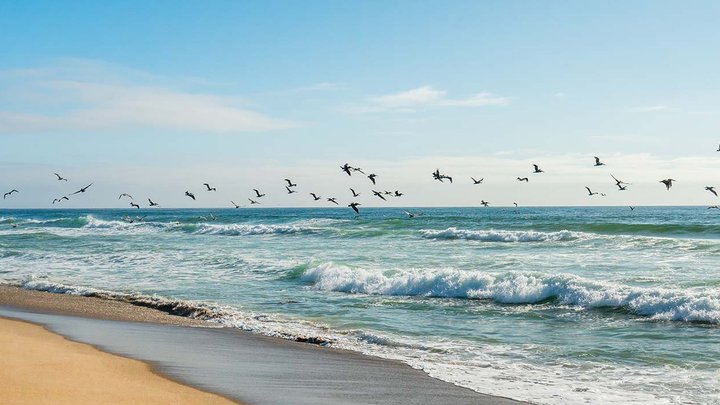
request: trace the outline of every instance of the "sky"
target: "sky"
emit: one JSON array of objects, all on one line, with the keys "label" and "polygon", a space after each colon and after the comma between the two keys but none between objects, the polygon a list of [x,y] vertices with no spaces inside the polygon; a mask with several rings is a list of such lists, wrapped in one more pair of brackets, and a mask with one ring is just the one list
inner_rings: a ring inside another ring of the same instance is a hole
[{"label": "sky", "polygon": [[[55,208],[126,207],[128,202],[116,196],[130,192],[143,204],[148,197],[166,207],[229,207],[231,200],[246,207],[255,187],[266,193],[261,206],[329,206],[328,201],[314,202],[308,192],[335,198],[344,205],[356,200],[366,206],[477,206],[482,199],[493,205],[715,205],[720,201],[703,187],[720,184],[720,17],[720,3],[713,1],[312,1],[237,2],[233,1],[135,1],[101,2],[56,0],[0,3],[0,191],[21,190],[0,202],[0,208]],[[376,186],[358,173],[349,178],[339,167],[345,163],[378,174]],[[405,195],[386,202],[372,196],[371,190],[402,191]],[[53,207],[52,201],[90,183],[89,191]],[[453,177],[454,183],[433,181],[431,174],[436,168]],[[298,194],[288,195],[282,179],[290,177],[298,186]],[[631,184],[626,191],[618,191],[610,174]],[[667,177],[678,180],[669,192],[659,181]],[[538,163],[545,173],[532,174],[532,163]],[[607,195],[588,196],[585,186]],[[606,165],[595,168],[593,156],[599,156]],[[214,192],[203,191],[205,181],[218,189]],[[186,190],[197,194],[196,202],[184,196]],[[363,195],[351,199],[350,186]],[[55,171],[70,180],[56,181]],[[516,177],[529,177],[529,183],[517,182]],[[473,186],[470,176],[484,181]]]}]

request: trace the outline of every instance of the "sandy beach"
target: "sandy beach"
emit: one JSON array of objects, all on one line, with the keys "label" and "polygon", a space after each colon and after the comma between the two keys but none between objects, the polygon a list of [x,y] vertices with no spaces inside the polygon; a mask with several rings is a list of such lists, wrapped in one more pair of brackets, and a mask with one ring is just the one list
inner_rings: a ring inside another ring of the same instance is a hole
[{"label": "sandy beach", "polygon": [[162,311],[104,299],[25,290],[3,285],[0,289],[0,355],[10,366],[3,369],[1,378],[10,382],[0,393],[3,403],[40,403],[51,397],[53,403],[216,403],[233,403],[227,397],[240,403],[265,404],[413,404],[436,403],[473,404],[515,404],[513,400],[482,394],[435,379],[404,364],[347,351],[259,335],[230,328],[219,328],[201,321],[166,314]]}]

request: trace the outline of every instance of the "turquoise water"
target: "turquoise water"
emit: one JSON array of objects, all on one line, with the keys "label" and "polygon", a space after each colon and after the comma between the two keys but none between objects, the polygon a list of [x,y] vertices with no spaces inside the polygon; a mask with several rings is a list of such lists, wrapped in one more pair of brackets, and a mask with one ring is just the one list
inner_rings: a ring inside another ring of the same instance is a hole
[{"label": "turquoise water", "polygon": [[289,338],[314,338],[319,342],[405,362],[438,378],[487,393],[544,403],[613,402],[720,403],[720,212],[699,207],[608,208],[434,208],[410,210],[422,214],[409,219],[402,209],[365,209],[357,219],[349,209],[143,210],[144,221],[129,223],[122,218],[138,212],[123,210],[7,210],[0,212],[0,282],[27,288],[127,300],[256,332]]}]

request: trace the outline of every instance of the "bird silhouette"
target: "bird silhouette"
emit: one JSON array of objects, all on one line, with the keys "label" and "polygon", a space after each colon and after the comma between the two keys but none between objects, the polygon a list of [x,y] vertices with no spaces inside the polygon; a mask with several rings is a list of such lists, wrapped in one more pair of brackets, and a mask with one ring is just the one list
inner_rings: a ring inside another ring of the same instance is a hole
[{"label": "bird silhouette", "polygon": [[14,193],[18,193],[20,192],[16,189],[14,189],[6,193],[4,193],[3,199],[4,199],[8,196],[12,195]]},{"label": "bird silhouette", "polygon": [[374,179],[378,176],[377,175],[373,173],[367,176],[372,182],[374,186],[376,184],[376,180]]},{"label": "bird silhouette", "polygon": [[336,198],[327,198],[327,201],[330,202],[335,203],[333,204],[339,205],[339,204],[336,200]]},{"label": "bird silhouette", "polygon": [[186,191],[185,194],[185,196],[192,198],[194,200],[196,200],[196,198],[193,193],[189,192],[190,191]]},{"label": "bird silhouette", "polygon": [[474,185],[477,185],[482,183],[484,179],[485,178],[482,178],[478,180],[477,180],[473,177],[471,177],[472,180]]},{"label": "bird silhouette", "polygon": [[60,174],[56,173],[53,174],[57,176],[57,180],[60,181],[68,181],[68,179],[67,178],[63,178]]},{"label": "bird silhouette", "polygon": [[606,164],[601,162],[599,157],[595,156],[594,155],[595,162],[594,166],[601,166]]},{"label": "bird silhouette", "polygon": [[249,198],[247,199],[249,200],[251,205],[260,204],[258,201],[253,200]]},{"label": "bird silhouette", "polygon": [[207,189],[206,191],[216,191],[216,188],[212,187],[207,183],[203,183],[204,187],[205,185]]},{"label": "bird silhouette", "polygon": [[529,181],[528,177],[517,177],[517,180],[521,182],[529,182]]},{"label": "bird silhouette", "polygon": [[481,200],[481,205],[485,206],[483,207],[487,207],[489,206],[489,202],[485,201],[486,200]]},{"label": "bird silhouette", "polygon": [[140,205],[133,202],[130,202],[130,206],[134,207],[138,209],[140,209]]},{"label": "bird silhouette", "polygon": [[668,178],[670,179],[667,179],[659,181],[659,182],[663,183],[666,187],[666,190],[669,190],[672,186],[674,181],[677,181],[673,179]]},{"label": "bird silhouette", "polygon": [[235,202],[231,200],[230,202],[232,203],[235,209],[241,208],[240,207],[238,204],[234,203]]},{"label": "bird silhouette", "polygon": [[351,193],[352,191],[353,197],[357,197],[361,194],[356,192],[355,191],[355,190],[351,188],[350,189]]},{"label": "bird silhouette", "polygon": [[709,191],[715,195],[715,196],[719,196],[718,195],[716,191],[714,186],[707,186],[706,185],[705,190]]},{"label": "bird silhouette", "polygon": [[371,190],[374,195],[386,201],[386,199],[381,192],[375,191],[376,190]]},{"label": "bird silhouette", "polygon": [[94,184],[92,183],[90,183],[90,184],[73,193],[69,194],[70,195],[78,194],[79,193],[83,193]]},{"label": "bird silhouette", "polygon": [[351,176],[352,174],[351,170],[354,169],[347,163],[344,164],[344,165],[340,167],[342,171],[346,172],[348,176]]},{"label": "bird silhouette", "polygon": [[288,186],[285,186],[285,187],[288,192],[288,194],[296,193],[298,192],[292,189]]},{"label": "bird silhouette", "polygon": [[52,204],[56,204],[54,203],[59,202],[57,203],[61,202],[63,200],[69,201],[69,198],[67,196],[63,196],[63,197],[56,199],[53,200]]},{"label": "bird silhouette", "polygon": [[592,192],[590,188],[586,186],[585,187],[587,190],[589,194],[589,196],[597,195],[599,193],[595,192]]},{"label": "bird silhouette", "polygon": [[256,197],[259,198],[263,197],[267,194],[261,194],[257,189],[253,189],[256,194]]},{"label": "bird silhouette", "polygon": [[543,173],[544,171],[542,169],[541,170],[537,164],[533,164],[534,169],[533,173]]},{"label": "bird silhouette", "polygon": [[134,199],[131,195],[126,193],[123,193],[119,195],[118,199],[121,199],[123,197],[128,197],[132,200],[134,200]]},{"label": "bird silhouette", "polygon": [[393,195],[395,197],[401,197],[405,194],[403,193],[402,193],[397,190],[396,189]]},{"label": "bird silhouette", "polygon": [[298,185],[293,183],[292,182],[291,180],[286,178],[287,179],[283,179],[289,184],[285,187],[295,187]]},{"label": "bird silhouette", "polygon": [[312,197],[315,200],[313,201],[317,201],[321,199],[322,197],[317,195],[314,193],[309,193]]},{"label": "bird silhouette", "polygon": [[154,202],[149,198],[148,197],[149,206],[152,207],[159,207],[159,204]]},{"label": "bird silhouette", "polygon": [[361,204],[356,202],[353,202],[347,206],[351,208],[358,214],[360,214],[360,212],[358,208]]}]

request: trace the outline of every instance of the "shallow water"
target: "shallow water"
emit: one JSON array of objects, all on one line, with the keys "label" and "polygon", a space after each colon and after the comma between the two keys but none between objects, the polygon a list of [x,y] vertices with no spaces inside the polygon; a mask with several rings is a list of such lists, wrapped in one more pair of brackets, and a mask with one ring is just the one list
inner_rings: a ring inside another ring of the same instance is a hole
[{"label": "shallow water", "polygon": [[245,209],[209,210],[143,210],[144,221],[128,223],[121,218],[138,213],[125,210],[7,210],[0,212],[0,282],[59,292],[103,295],[110,298],[132,300],[231,326],[283,337],[316,337],[332,341],[332,345],[407,362],[439,378],[487,393],[544,403],[609,402],[706,403],[720,400],[720,212],[697,207],[609,208],[439,208],[410,210],[423,214],[408,219],[402,209],[365,209],[357,219],[349,209]]}]

